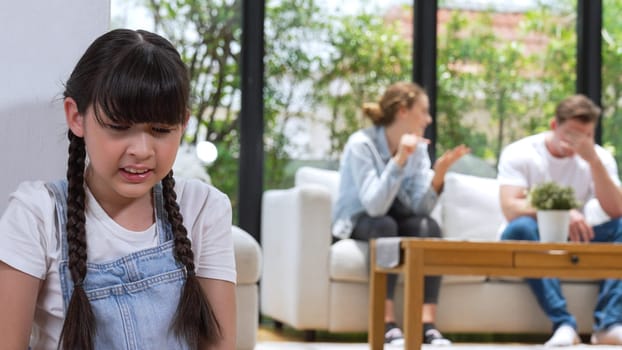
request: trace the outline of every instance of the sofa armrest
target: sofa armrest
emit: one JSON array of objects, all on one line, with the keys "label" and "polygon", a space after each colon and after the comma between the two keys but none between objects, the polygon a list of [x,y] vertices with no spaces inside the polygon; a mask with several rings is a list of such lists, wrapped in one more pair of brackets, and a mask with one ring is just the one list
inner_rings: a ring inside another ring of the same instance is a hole
[{"label": "sofa armrest", "polygon": [[234,245],[235,257],[237,274],[236,297],[237,310],[236,311],[237,332],[236,343],[236,350],[251,350],[255,348],[257,339],[259,306],[258,299],[258,281],[261,275],[262,263],[262,256],[260,247],[256,240],[247,232],[236,226],[232,226],[232,233]]},{"label": "sofa armrest", "polygon": [[259,281],[261,274],[263,259],[260,247],[256,240],[249,234],[247,232],[236,226],[232,226],[232,232],[234,244],[235,257],[237,273],[237,284],[253,284]]},{"label": "sofa armrest", "polygon": [[284,190],[268,190],[263,193],[261,229],[264,265],[260,289],[260,308],[262,313],[275,319],[289,324],[298,329],[309,329],[326,328],[328,323],[329,277],[328,259],[331,242],[331,195],[324,186],[309,184]]}]

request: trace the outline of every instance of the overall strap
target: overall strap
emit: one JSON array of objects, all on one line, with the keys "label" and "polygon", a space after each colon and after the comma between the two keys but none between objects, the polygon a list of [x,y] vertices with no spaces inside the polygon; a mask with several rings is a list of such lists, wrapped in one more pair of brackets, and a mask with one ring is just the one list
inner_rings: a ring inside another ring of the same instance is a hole
[{"label": "overall strap", "polygon": [[67,205],[67,196],[68,184],[66,180],[56,180],[58,181],[48,182],[44,185],[53,196],[55,200],[57,231],[58,235],[57,240],[61,245],[61,259],[67,259],[67,253],[68,249],[66,235]]}]

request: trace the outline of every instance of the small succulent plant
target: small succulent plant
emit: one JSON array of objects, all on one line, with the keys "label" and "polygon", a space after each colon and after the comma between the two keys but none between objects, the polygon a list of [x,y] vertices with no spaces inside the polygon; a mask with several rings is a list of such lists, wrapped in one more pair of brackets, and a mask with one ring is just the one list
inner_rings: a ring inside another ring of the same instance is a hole
[{"label": "small succulent plant", "polygon": [[563,186],[553,182],[546,182],[535,186],[529,191],[528,200],[532,207],[538,210],[568,210],[579,207],[580,204],[575,197],[574,191],[572,187]]}]

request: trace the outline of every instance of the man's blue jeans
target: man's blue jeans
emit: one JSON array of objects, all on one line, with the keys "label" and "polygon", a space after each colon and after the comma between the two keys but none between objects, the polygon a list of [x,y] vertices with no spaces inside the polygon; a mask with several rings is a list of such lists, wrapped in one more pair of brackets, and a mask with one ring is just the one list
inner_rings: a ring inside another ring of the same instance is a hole
[{"label": "man's blue jeans", "polygon": [[[536,298],[545,313],[553,323],[553,330],[564,324],[570,325],[576,329],[576,320],[567,310],[566,301],[562,293],[559,280],[552,278],[543,278],[541,279],[526,279]],[[594,312],[594,331],[603,330],[615,324],[622,323],[622,280],[607,279],[601,281],[597,303]],[[536,221],[533,217],[521,216],[510,222],[503,232],[501,238],[503,240],[520,240],[539,241],[539,235]],[[595,235],[592,242],[611,242],[622,243],[622,219],[615,219],[593,227]]]}]

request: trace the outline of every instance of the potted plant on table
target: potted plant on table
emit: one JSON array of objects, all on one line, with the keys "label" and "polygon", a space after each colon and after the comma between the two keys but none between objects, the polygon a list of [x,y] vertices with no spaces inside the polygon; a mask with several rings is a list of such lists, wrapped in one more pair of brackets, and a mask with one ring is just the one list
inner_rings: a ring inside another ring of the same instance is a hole
[{"label": "potted plant on table", "polygon": [[570,210],[579,207],[580,203],[576,200],[573,188],[560,185],[554,182],[546,182],[535,186],[529,191],[528,200],[531,206],[537,210],[537,219],[540,241],[545,242],[567,242],[570,217]]}]

